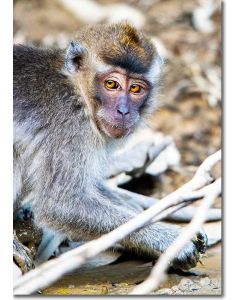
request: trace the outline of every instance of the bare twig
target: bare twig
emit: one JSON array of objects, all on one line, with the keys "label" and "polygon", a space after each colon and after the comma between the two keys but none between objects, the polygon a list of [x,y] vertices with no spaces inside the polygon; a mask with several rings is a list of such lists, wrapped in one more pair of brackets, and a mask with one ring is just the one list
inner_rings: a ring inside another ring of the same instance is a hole
[{"label": "bare twig", "polygon": [[[190,222],[194,215],[195,215],[198,208],[198,206],[195,206],[191,205],[191,202],[185,202],[185,205],[182,207],[180,207],[167,215],[167,216],[162,219],[165,220],[177,222]],[[205,222],[219,221],[222,217],[222,212],[221,208],[209,208],[206,218]]]},{"label": "bare twig", "polygon": [[107,249],[127,236],[136,230],[150,223],[151,220],[159,214],[170,207],[184,202],[184,193],[200,188],[211,181],[210,176],[206,176],[216,162],[217,163],[221,158],[220,150],[206,159],[198,169],[193,179],[182,187],[166,197],[148,209],[144,211],[126,223],[120,226],[111,232],[68,252],[53,260],[46,262],[34,270],[29,272],[17,280],[14,287],[14,295],[24,295],[32,293],[51,284],[65,274],[75,269],[81,265],[87,260],[95,256],[101,252]]},{"label": "bare twig", "polygon": [[193,218],[190,224],[184,228],[182,232],[179,236],[171,245],[167,250],[159,259],[155,265],[149,277],[141,284],[136,287],[130,294],[135,295],[141,295],[149,293],[155,290],[160,284],[160,283],[164,281],[166,277],[165,273],[169,266],[169,263],[173,260],[176,255],[193,237],[200,228],[203,223],[204,223],[206,215],[208,210],[211,206],[216,198],[221,192],[221,179],[219,179],[214,183],[212,185],[212,189],[208,191],[208,193],[200,205],[196,214]]},{"label": "bare twig", "polygon": [[167,148],[171,145],[173,145],[173,141],[171,137],[159,138],[158,134],[153,135],[152,131],[148,131],[145,133],[151,136],[146,139],[140,141],[136,138],[136,143],[132,145],[131,149],[128,149],[121,153],[119,153],[113,158],[111,167],[108,171],[108,177],[112,177],[108,182],[115,182],[114,177],[112,176],[116,176],[123,173],[130,174],[137,177],[144,173],[150,164]]},{"label": "bare twig", "polygon": [[[197,207],[189,206],[191,202],[195,201],[204,197],[207,191],[208,190],[202,189],[195,192],[191,192],[185,195],[184,194],[184,199],[185,203],[182,203],[171,208],[164,212],[165,217],[161,213],[161,217],[156,216],[152,222],[156,222],[158,220],[167,218],[168,220],[185,222],[189,222],[192,218],[196,211]],[[146,209],[159,202],[159,199],[135,193],[118,187],[114,187],[113,190],[115,194],[123,199],[128,202],[139,205],[143,208]],[[215,221],[221,219],[221,209],[214,208],[209,209],[206,221]]]}]

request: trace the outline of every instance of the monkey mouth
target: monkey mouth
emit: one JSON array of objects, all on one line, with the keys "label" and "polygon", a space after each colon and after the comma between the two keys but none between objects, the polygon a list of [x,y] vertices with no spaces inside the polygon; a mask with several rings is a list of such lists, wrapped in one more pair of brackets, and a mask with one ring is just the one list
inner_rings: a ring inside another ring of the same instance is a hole
[{"label": "monkey mouth", "polygon": [[112,124],[104,120],[101,120],[102,129],[105,133],[106,134],[110,137],[115,138],[119,138],[124,137],[128,135],[132,132],[132,130],[131,128],[124,125],[114,124]]}]

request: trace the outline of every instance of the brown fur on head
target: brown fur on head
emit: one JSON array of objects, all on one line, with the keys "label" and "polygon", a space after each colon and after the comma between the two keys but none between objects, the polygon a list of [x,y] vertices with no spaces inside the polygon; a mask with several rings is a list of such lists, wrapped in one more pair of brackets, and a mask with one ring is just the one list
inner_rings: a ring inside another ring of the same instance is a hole
[{"label": "brown fur on head", "polygon": [[153,111],[157,107],[159,102],[158,95],[160,83],[162,60],[159,56],[156,49],[152,43],[145,35],[126,23],[118,23],[120,24],[108,25],[88,26],[80,31],[77,36],[75,41],[71,43],[67,51],[65,65],[67,69],[75,79],[91,111],[93,117],[100,131],[109,137],[116,138],[125,136],[131,133],[139,123],[140,119]]}]

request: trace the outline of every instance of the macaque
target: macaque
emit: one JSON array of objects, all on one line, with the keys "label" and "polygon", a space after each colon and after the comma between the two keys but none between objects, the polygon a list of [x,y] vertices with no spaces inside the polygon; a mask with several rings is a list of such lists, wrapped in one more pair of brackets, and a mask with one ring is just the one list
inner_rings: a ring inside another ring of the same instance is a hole
[{"label": "macaque", "polygon": [[[159,106],[159,92],[161,88],[162,69],[163,61],[150,39],[125,22],[112,25],[96,25],[83,28],[65,50],[53,49],[44,49],[20,45],[14,45],[14,208],[19,207],[23,201],[32,201],[35,222],[37,226],[65,235],[74,240],[92,240],[115,229],[138,214],[141,210],[115,196],[105,183],[106,171],[110,164],[111,152],[123,145],[133,133],[141,127]],[[179,226],[156,222],[138,230],[121,240],[120,244],[127,251],[140,256],[156,259],[176,238],[182,230]],[[178,253],[173,263],[174,268],[188,269],[196,265],[202,253],[206,251],[206,236],[202,231]]]}]

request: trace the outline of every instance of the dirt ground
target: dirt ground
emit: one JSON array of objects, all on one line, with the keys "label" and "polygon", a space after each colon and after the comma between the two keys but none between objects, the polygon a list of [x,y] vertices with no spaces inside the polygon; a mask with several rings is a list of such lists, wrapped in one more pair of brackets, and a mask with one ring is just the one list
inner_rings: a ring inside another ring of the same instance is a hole
[{"label": "dirt ground", "polygon": [[[122,295],[127,294],[133,289],[135,285],[140,283],[148,276],[152,266],[151,263],[147,263],[142,261],[136,261],[132,260],[116,264],[98,267],[82,271],[80,270],[74,274],[68,275],[63,278],[50,287],[43,291],[43,295]],[[203,265],[191,269],[191,272],[179,274],[169,274],[167,281],[162,284],[161,288],[151,294],[172,295],[221,295],[221,246],[217,246],[208,251],[208,257],[202,260]]]},{"label": "dirt ground", "polygon": [[[166,62],[161,99],[162,105],[160,111],[155,114],[150,125],[156,130],[173,137],[181,157],[180,167],[176,170],[172,169],[168,170],[158,178],[150,181],[145,178],[141,178],[130,188],[135,191],[160,198],[174,190],[190,179],[197,166],[210,154],[221,148],[221,23],[221,14],[220,1],[214,1],[216,6],[208,20],[212,26],[212,30],[203,30],[195,21],[196,11],[204,1],[190,0],[153,0],[149,1],[137,0],[123,1],[138,10],[146,17],[144,31],[159,41]],[[85,23],[69,11],[57,0],[14,0],[14,42],[32,44],[40,46],[52,46],[65,47],[73,32],[77,31]],[[147,275],[151,268],[151,263],[126,259],[127,260],[103,266],[81,270],[66,276],[50,287],[44,290],[42,294],[66,295],[89,294],[126,294],[136,284],[142,281]],[[207,257],[203,258],[203,265],[199,264],[196,268],[192,269],[190,274],[170,274],[167,280],[155,294],[187,294],[208,295],[221,294],[221,244],[218,244],[207,252]],[[118,0],[100,0],[96,3],[105,4],[120,3]],[[222,173],[220,164],[216,169],[216,175]],[[217,207],[221,207],[221,200],[218,198]],[[217,222],[218,228],[221,223]]]},{"label": "dirt ground", "polygon": [[[96,267],[93,261],[93,266],[88,265],[77,270],[73,273],[65,276],[50,287],[41,292],[45,295],[126,295],[138,284],[148,277],[152,267],[152,263],[144,261],[136,260],[129,258],[122,258],[108,265],[100,266]],[[174,272],[169,274],[167,279],[161,286],[161,288],[152,293],[154,295],[221,295],[222,291],[221,274],[221,245],[218,244],[207,251],[206,255],[196,267],[187,272]],[[111,253],[104,253],[102,256],[106,255],[108,260]]]}]

